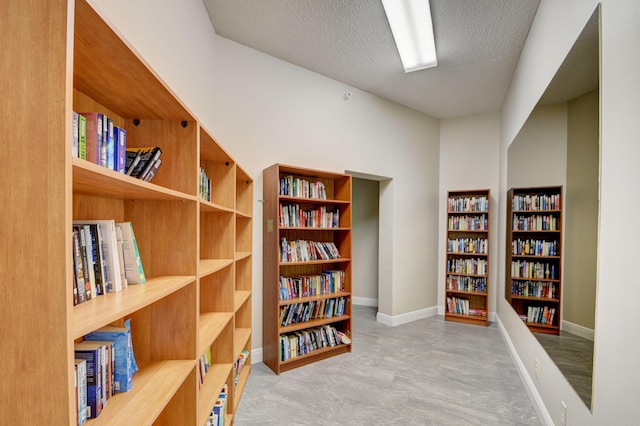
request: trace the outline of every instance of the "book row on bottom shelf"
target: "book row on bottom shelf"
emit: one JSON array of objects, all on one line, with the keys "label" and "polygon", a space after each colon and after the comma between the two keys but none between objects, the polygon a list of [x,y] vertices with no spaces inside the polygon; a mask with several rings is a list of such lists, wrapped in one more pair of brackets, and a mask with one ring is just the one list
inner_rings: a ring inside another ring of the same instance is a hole
[{"label": "book row on bottom shelf", "polygon": [[133,385],[132,376],[139,370],[134,356],[129,320],[126,320],[123,327],[106,326],[84,336],[82,341],[74,344],[75,364],[76,402],[78,426],[82,424],[89,418],[97,418],[115,393],[131,391]]},{"label": "book row on bottom shelf", "polygon": [[554,324],[554,320],[556,309],[555,307],[547,306],[532,306],[527,306],[527,314],[522,313],[518,315],[524,322],[552,325]]},{"label": "book row on bottom shelf", "polygon": [[326,347],[332,347],[343,344],[351,344],[351,339],[345,333],[330,325],[312,328],[290,333],[280,335],[280,361],[285,361],[300,356],[305,355]]},{"label": "book row on bottom shelf", "polygon": [[342,297],[337,298],[310,301],[305,303],[294,303],[280,307],[280,325],[284,327],[292,324],[304,322],[315,319],[327,318],[331,318],[335,316],[343,316],[345,311],[345,304],[348,298]]},{"label": "book row on bottom shelf", "polygon": [[112,220],[76,220],[73,225],[72,236],[72,254],[74,270],[73,283],[73,303],[76,305],[107,293],[119,292],[129,284],[145,284],[146,278],[134,230],[131,222],[116,222]]},{"label": "book row on bottom shelf", "polygon": [[471,307],[469,299],[451,296],[446,296],[447,306],[447,312],[457,314],[477,316],[487,317],[487,311],[483,309]]}]

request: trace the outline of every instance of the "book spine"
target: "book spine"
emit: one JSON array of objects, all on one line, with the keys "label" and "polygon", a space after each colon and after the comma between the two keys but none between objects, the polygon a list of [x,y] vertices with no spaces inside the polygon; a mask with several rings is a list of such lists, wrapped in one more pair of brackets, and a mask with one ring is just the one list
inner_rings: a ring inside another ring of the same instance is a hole
[{"label": "book spine", "polygon": [[79,121],[79,116],[77,112],[73,111],[72,114],[72,156],[76,158],[79,156],[79,132],[78,125],[79,127],[78,119]]}]

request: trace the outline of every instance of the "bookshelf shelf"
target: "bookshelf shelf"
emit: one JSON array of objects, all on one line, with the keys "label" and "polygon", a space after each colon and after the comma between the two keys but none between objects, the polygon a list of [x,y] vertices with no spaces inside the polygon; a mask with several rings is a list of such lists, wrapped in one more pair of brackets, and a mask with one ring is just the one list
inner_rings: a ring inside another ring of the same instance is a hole
[{"label": "bookshelf shelf", "polygon": [[[307,339],[307,345],[312,339],[311,334],[320,327],[327,333],[337,334],[333,330],[351,337],[351,179],[349,175],[278,164],[263,170],[263,196],[265,201],[263,211],[263,359],[265,364],[277,374],[332,356],[351,351],[351,343],[325,347],[320,339],[313,337],[316,349],[308,353],[298,352],[290,359],[283,359],[281,352],[282,339],[291,339],[296,332],[300,339]],[[344,311],[341,315],[281,326],[280,310],[292,304],[326,300],[344,296]],[[309,277],[321,276],[325,274],[323,279],[326,287],[333,280],[340,281],[335,285],[343,285],[334,292],[326,291],[322,294],[281,300],[280,289],[280,277],[295,279],[302,276]],[[302,261],[282,261],[282,241],[294,242],[299,240],[335,246],[339,253],[339,258]],[[283,226],[298,223],[315,224],[322,223],[326,227],[314,226]],[[291,212],[295,210],[300,211],[300,215]],[[328,271],[338,271],[331,275]]]},{"label": "bookshelf shelf", "polygon": [[[4,313],[21,325],[5,342],[12,350],[4,354],[9,365],[22,365],[32,354],[34,341],[43,342],[37,354],[48,362],[29,366],[29,380],[24,380],[25,371],[10,371],[6,377],[16,395],[41,395],[43,382],[54,397],[33,404],[33,398],[14,398],[0,408],[0,423],[33,425],[45,421],[58,425],[78,424],[74,344],[105,325],[121,326],[130,321],[131,339],[139,371],[134,374],[132,390],[111,395],[98,417],[87,420],[87,425],[140,424],[195,424],[209,413],[224,384],[229,386],[230,397],[226,412],[231,420],[241,397],[233,382],[233,366],[242,351],[249,366],[251,343],[253,180],[216,141],[174,93],[103,18],[92,0],[62,0],[40,5],[12,0],[9,5],[21,19],[10,22],[12,36],[4,43],[6,60],[22,65],[6,74],[7,86],[23,89],[2,94],[8,105],[15,105],[15,113],[5,118],[17,124],[4,134],[11,140],[24,141],[36,134],[47,136],[46,148],[24,156],[24,144],[9,144],[6,154],[12,159],[0,172],[1,181],[12,188],[12,202],[3,210],[15,228],[3,233],[5,243],[15,248],[5,260],[13,265],[12,278],[3,289]],[[132,223],[147,283],[124,285],[121,291],[99,295],[74,306],[75,261],[72,228],[74,221],[109,220]],[[95,112],[109,116],[115,126],[126,130],[126,146],[134,149],[156,144],[162,148],[162,166],[148,183],[72,155],[72,113]],[[34,299],[25,295],[24,282],[47,284],[46,296],[34,304]],[[205,169],[213,184],[210,200],[201,199],[199,169]],[[200,381],[200,360],[211,352],[211,373]],[[46,208],[33,209],[34,195],[46,199]],[[38,26],[30,28],[20,24],[27,20]]]},{"label": "bookshelf shelf", "polygon": [[547,187],[511,188],[507,194],[507,240],[505,293],[509,302],[519,316],[531,331],[549,334],[559,334],[560,329],[562,249],[562,222],[563,206],[561,185]]},{"label": "bookshelf shelf", "polygon": [[487,326],[488,322],[488,315],[490,244],[490,191],[483,189],[478,190],[463,190],[449,191],[447,195],[446,235],[445,302],[445,320]]}]

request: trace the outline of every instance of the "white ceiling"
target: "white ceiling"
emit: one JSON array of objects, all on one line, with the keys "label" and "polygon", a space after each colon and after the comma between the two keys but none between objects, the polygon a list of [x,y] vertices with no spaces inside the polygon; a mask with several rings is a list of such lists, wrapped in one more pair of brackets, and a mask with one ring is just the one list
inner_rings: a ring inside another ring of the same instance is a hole
[{"label": "white ceiling", "polygon": [[438,67],[405,74],[380,0],[203,0],[217,34],[280,59],[438,118],[458,117],[488,111],[498,110],[501,106],[540,0],[430,0],[438,59]]}]

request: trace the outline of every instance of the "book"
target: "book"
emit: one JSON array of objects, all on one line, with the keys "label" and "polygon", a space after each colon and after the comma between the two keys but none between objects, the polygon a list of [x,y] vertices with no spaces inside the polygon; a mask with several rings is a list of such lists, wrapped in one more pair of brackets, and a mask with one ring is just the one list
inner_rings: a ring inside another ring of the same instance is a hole
[{"label": "book", "polygon": [[85,341],[110,341],[114,343],[113,370],[114,374],[113,385],[113,392],[126,392],[132,389],[132,377],[137,370],[137,366],[134,355],[131,334],[129,327],[104,326],[84,336]]},{"label": "book", "polygon": [[72,243],[75,279],[77,298],[78,305],[88,300],[86,294],[86,289],[91,286],[88,282],[88,274],[84,268],[83,256],[81,246],[80,232],[78,227],[74,227],[72,237]]},{"label": "book", "polygon": [[84,250],[84,254],[86,258],[86,265],[88,273],[90,286],[90,291],[87,292],[87,299],[95,298],[96,294],[95,264],[95,260],[93,250],[91,233],[88,225],[80,226],[79,228],[81,239],[81,244]]},{"label": "book", "polygon": [[106,401],[112,397],[115,393],[115,359],[116,353],[115,342],[110,340],[102,340],[104,341],[87,339],[86,340],[95,342],[103,345],[103,359],[102,357],[103,379],[102,383],[103,387],[103,406],[106,405]]},{"label": "book", "polygon": [[117,159],[116,158],[116,152],[117,154],[115,143],[116,138],[115,133],[115,127],[112,119],[108,117],[106,119],[107,126],[106,141],[106,146],[105,150],[106,154],[106,162],[105,166],[111,170],[116,170]]},{"label": "book", "polygon": [[97,418],[100,414],[103,408],[102,375],[102,365],[103,345],[97,342],[82,341],[74,344],[75,358],[86,360],[87,396],[87,418]]},{"label": "book", "polygon": [[151,181],[155,175],[158,169],[162,163],[162,159],[158,158],[154,163],[152,167],[140,178],[146,181]]},{"label": "book", "polygon": [[132,222],[116,222],[116,227],[120,228],[122,235],[122,244],[124,259],[124,266],[126,278],[128,284],[142,284],[146,283],[146,278],[133,226]]},{"label": "book", "polygon": [[100,146],[100,160],[99,165],[104,166],[102,167],[107,167],[107,155],[108,133],[108,122],[109,118],[103,114],[103,118],[102,122],[103,126],[102,139],[102,143]]},{"label": "book", "polygon": [[79,150],[78,148],[79,140],[78,120],[79,120],[77,112],[73,111],[72,114],[72,156],[77,158]]},{"label": "book", "polygon": [[141,150],[137,148],[125,148],[126,163],[125,164],[125,174],[131,175],[136,168],[141,158]]},{"label": "book", "polygon": [[78,114],[78,158],[86,160],[87,157],[86,152],[86,138],[87,134],[86,119],[82,114]]},{"label": "book", "polygon": [[115,163],[114,170],[120,173],[126,173],[126,130],[120,127],[114,126],[114,147],[115,151],[114,156],[114,161]]},{"label": "book", "polygon": [[90,228],[91,244],[94,257],[94,273],[96,286],[94,295],[104,295],[106,286],[105,282],[107,275],[103,251],[101,245],[100,227],[94,223],[87,226]]},{"label": "book", "polygon": [[101,241],[101,247],[105,264],[105,269],[107,277],[105,281],[106,285],[106,292],[117,292],[122,290],[123,286],[120,270],[120,264],[117,241],[115,221],[111,219],[107,220],[74,220],[74,225],[78,225],[93,224],[98,225]]},{"label": "book", "polygon": [[85,159],[95,164],[101,165],[101,154],[103,138],[103,114],[96,112],[82,112],[81,115],[85,117],[86,121],[86,145],[85,149],[86,155]]},{"label": "book", "polygon": [[117,245],[118,259],[120,275],[121,277],[122,287],[125,288],[128,286],[128,282],[126,276],[124,255],[123,244],[123,238],[122,231],[120,227],[116,226],[115,229]]},{"label": "book", "polygon": [[87,380],[86,359],[74,359],[74,368],[76,388],[77,422],[78,426],[83,425],[87,419]]}]

